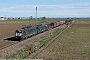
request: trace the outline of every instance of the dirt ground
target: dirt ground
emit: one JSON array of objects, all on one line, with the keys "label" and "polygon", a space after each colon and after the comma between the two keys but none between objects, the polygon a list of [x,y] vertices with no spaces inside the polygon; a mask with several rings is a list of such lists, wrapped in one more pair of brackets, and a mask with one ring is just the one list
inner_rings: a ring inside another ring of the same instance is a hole
[{"label": "dirt ground", "polygon": [[74,26],[81,27],[90,27],[90,24],[74,24],[71,26],[76,27]]},{"label": "dirt ground", "polygon": [[27,25],[28,26],[30,24],[26,23],[0,23],[0,40],[5,38],[8,37],[13,36],[15,34],[15,30],[23,27],[22,25]]},{"label": "dirt ground", "polygon": [[82,19],[78,19],[78,21],[90,21],[90,18],[80,18]]}]

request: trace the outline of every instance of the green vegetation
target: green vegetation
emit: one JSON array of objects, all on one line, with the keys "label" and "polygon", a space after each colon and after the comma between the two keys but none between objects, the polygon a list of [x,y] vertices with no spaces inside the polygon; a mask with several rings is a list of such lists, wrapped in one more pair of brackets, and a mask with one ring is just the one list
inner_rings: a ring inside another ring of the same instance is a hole
[{"label": "green vegetation", "polygon": [[90,24],[90,21],[77,21],[79,20],[75,21],[75,24]]},{"label": "green vegetation", "polygon": [[30,22],[34,22],[35,20],[23,19],[7,19],[9,20],[0,21],[2,23],[25,23]]},{"label": "green vegetation", "polygon": [[[90,57],[90,52],[89,54],[90,50],[90,26],[86,27],[85,26],[79,27],[81,26],[77,27],[79,26],[73,26],[73,25],[67,29],[55,42],[55,45],[53,42],[53,47],[57,47],[55,48],[53,48],[51,47],[52,50],[50,51],[54,52],[58,52],[60,55],[61,56],[65,56],[63,57],[68,58],[69,56],[69,59],[75,56],[76,57],[82,57],[80,56]],[[62,31],[66,28],[61,28],[63,29],[59,29],[54,32],[48,36],[39,41],[39,44],[38,45],[33,47],[32,50],[32,52],[27,52],[25,51],[29,49],[29,45],[28,48],[26,45],[25,48],[19,51],[18,50],[19,58],[22,59],[23,59],[30,55],[32,53],[39,49],[49,42],[50,40],[56,36]],[[80,21],[75,21],[74,25],[75,24],[90,24],[90,21],[82,21],[84,22]],[[15,54],[10,57],[13,57],[13,59],[16,55]]]},{"label": "green vegetation", "polygon": [[37,45],[37,49],[39,49],[49,42],[50,40],[59,34],[59,33],[65,29],[66,28],[62,28],[62,29],[57,30],[54,32],[49,36],[48,36],[44,39],[39,42],[41,43]]},{"label": "green vegetation", "polygon": [[54,42],[58,44],[56,44],[54,45],[53,43],[54,47],[58,47],[57,48],[53,48],[52,51],[53,52],[57,52],[62,56],[73,57],[71,56],[79,57],[83,56],[90,57],[90,52],[89,54],[90,50],[90,26],[88,27],[83,26],[81,27],[71,25],[73,26],[69,27],[70,28],[66,30],[57,40],[57,41]]},{"label": "green vegetation", "polygon": [[[53,38],[56,36],[66,28],[65,26],[65,28],[61,28],[57,30],[51,34],[40,41],[39,40],[39,44],[36,46],[32,46],[31,49],[32,47],[32,51],[30,52],[26,51],[31,47],[27,46],[26,46],[22,49],[18,51],[10,56],[5,57],[8,59],[9,58],[13,59],[14,58],[18,58],[23,59],[30,55],[32,53],[36,51],[42,47],[46,44]],[[16,20],[18,21],[14,20],[14,21],[9,20],[5,22],[16,22],[19,21],[17,22],[21,21],[19,22],[24,21],[26,22],[26,20]],[[50,22],[55,21],[60,21],[57,19],[52,19],[52,21],[49,20]],[[28,19],[27,21],[29,21]],[[38,19],[38,21],[39,21],[39,20]],[[48,20],[47,19],[47,21],[48,21]]]},{"label": "green vegetation", "polygon": [[13,37],[15,36],[13,35],[9,36],[8,36],[4,38],[0,38],[0,40],[2,40]]},{"label": "green vegetation", "polygon": [[[0,19],[0,23],[29,23],[30,22],[31,23],[36,21],[36,19],[34,18],[32,19],[10,19],[2,21]],[[60,18],[47,18],[43,20],[41,19],[43,18],[37,18],[37,23],[40,23],[45,22],[43,23],[47,22],[45,23],[52,22],[59,21],[62,20],[66,20],[64,18],[58,19]]]},{"label": "green vegetation", "polygon": [[[64,39],[61,39],[61,41],[59,42],[60,47],[59,50],[56,50],[59,51],[61,55],[66,55],[66,56],[90,56],[90,53],[89,52],[90,52],[89,50],[90,50],[89,46],[90,47],[89,41],[90,42],[90,37],[89,36],[90,36],[89,32],[90,33],[90,28],[80,28],[80,27],[79,28],[74,27],[74,28],[71,28],[65,32],[68,32],[64,34],[64,37],[63,37]],[[60,50],[60,51],[59,51]]]},{"label": "green vegetation", "polygon": [[22,49],[15,52],[17,53],[14,53],[10,56],[6,56],[6,59],[13,59],[17,58],[22,60],[23,59],[28,56],[33,52],[35,51],[33,49],[30,53],[28,50],[30,48],[34,49],[34,47],[26,46]]},{"label": "green vegetation", "polygon": [[[66,28],[61,28],[57,30],[48,36],[47,36],[41,40],[40,40],[38,45],[36,46],[32,45],[34,46],[26,46],[22,49],[18,51],[10,56],[5,57],[8,59],[9,58],[13,59],[17,57],[17,58],[22,59],[26,58],[28,56],[32,53],[36,51],[42,47],[46,44],[53,38],[56,36]],[[27,50],[30,48],[32,48],[32,51],[31,52]]]}]

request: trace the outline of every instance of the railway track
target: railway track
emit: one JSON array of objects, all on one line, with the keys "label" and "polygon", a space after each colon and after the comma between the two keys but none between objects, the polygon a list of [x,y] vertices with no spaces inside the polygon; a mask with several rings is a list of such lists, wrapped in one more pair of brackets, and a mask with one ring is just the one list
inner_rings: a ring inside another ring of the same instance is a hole
[{"label": "railway track", "polygon": [[[4,48],[6,48],[15,44],[19,43],[20,41],[16,41],[13,36],[13,37],[0,41],[0,50],[4,49]],[[14,41],[11,41],[11,40],[14,40]],[[10,41],[9,41],[10,40]],[[22,41],[23,41],[23,40]]]},{"label": "railway track", "polygon": [[[4,40],[0,41],[0,50],[2,50],[6,48],[15,44],[19,43],[21,41],[16,41],[15,39],[11,37],[11,38]],[[15,40],[13,41],[8,41],[10,40]],[[58,26],[57,28],[59,28]]]},{"label": "railway track", "polygon": [[1,41],[0,42],[0,50],[1,50],[8,47],[13,45],[19,42],[20,41],[11,41],[3,40]]},{"label": "railway track", "polygon": [[[37,44],[40,39],[44,37],[45,37],[45,33],[47,35],[49,31],[46,31],[46,32],[39,34],[35,36],[33,36],[27,39],[23,40],[19,42],[20,41],[15,41],[15,39],[7,39],[0,41],[0,58],[3,58],[10,55],[23,48],[24,46],[25,48],[25,45],[29,44],[27,45],[33,44]],[[63,28],[61,26],[56,28],[55,28],[50,31],[51,32],[59,28]],[[14,41],[9,41],[9,40],[13,40]],[[39,37],[38,39],[36,38]],[[41,36],[42,35],[44,36]],[[37,39],[37,40],[36,41],[36,39]]]}]

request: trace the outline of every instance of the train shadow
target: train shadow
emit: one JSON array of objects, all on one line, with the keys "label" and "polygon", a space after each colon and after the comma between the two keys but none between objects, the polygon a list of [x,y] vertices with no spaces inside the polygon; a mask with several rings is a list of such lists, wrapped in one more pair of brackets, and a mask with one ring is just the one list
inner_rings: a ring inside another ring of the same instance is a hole
[{"label": "train shadow", "polygon": [[19,41],[17,40],[16,40],[14,36],[12,37],[6,38],[3,40],[14,41]]}]

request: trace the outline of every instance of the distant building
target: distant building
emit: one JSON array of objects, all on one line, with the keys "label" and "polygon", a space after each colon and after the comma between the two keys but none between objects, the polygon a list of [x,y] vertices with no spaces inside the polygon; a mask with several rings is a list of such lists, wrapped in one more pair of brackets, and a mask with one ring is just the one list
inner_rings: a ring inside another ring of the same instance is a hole
[{"label": "distant building", "polygon": [[7,20],[7,18],[5,17],[0,17],[0,20]]}]

